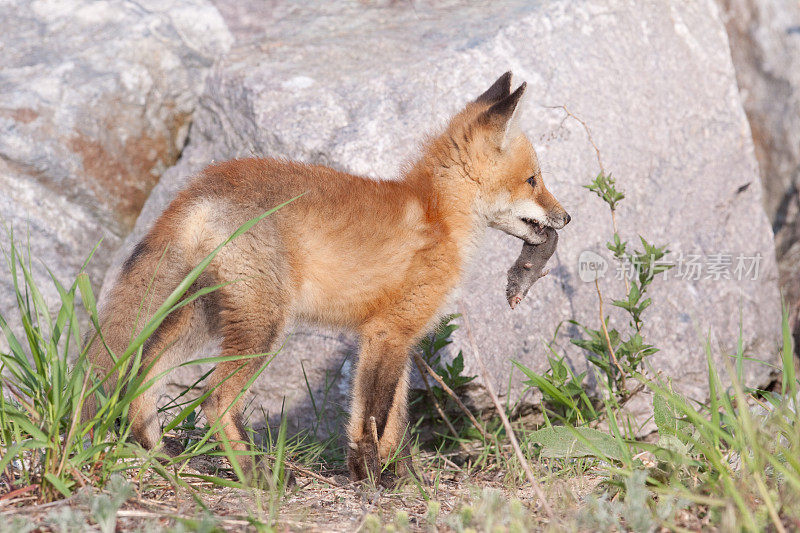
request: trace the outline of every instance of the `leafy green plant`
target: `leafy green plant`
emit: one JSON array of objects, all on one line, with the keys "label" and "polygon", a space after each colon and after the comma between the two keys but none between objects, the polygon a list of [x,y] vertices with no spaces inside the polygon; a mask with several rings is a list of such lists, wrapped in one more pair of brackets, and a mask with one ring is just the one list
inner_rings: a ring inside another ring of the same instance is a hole
[{"label": "leafy green plant", "polygon": [[[628,329],[619,330],[608,327],[608,318],[602,314],[602,295],[597,285],[602,321],[599,329],[578,324],[585,336],[571,341],[588,352],[588,359],[602,379],[604,393],[599,404],[584,397],[585,374],[575,374],[552,349],[548,369],[542,375],[516,363],[527,377],[526,385],[540,389],[546,405],[545,428],[525,434],[526,445],[542,458],[558,461],[595,458],[606,477],[601,494],[592,496],[581,512],[579,523],[604,530],[653,531],[660,527],[675,528],[677,510],[688,507],[721,530],[787,531],[786,524],[800,525],[800,417],[798,413],[798,386],[787,311],[783,311],[780,391],[760,391],[746,388],[742,381],[742,361],[749,358],[744,351],[741,331],[736,353],[724,359],[729,382],[723,382],[708,341],[705,345],[709,396],[708,401],[689,400],[659,375],[645,373],[646,359],[658,350],[646,342],[641,329],[652,300],[646,295],[651,283],[671,266],[663,261],[667,249],[640,238],[642,249],[633,251],[618,235],[614,211],[624,196],[612,179],[601,172],[587,188],[599,196],[611,208],[614,237],[607,245],[617,259],[630,266],[631,277],[626,282],[626,296],[611,303],[628,313]],[[647,389],[652,395],[657,438],[654,442],[639,442],[631,428],[620,420],[621,407],[637,390]],[[626,388],[626,380],[635,380],[640,385],[632,391]],[[593,429],[603,418],[609,432]],[[561,425],[552,425],[553,415]]]},{"label": "leafy green plant", "polygon": [[[461,349],[452,361],[448,362],[442,358],[444,348],[452,343],[452,334],[460,327],[452,321],[461,315],[455,314],[444,316],[437,328],[419,342],[417,349],[425,363],[429,365],[442,379],[447,386],[456,393],[460,392],[478,376],[464,376],[464,358]],[[431,420],[437,420],[439,415],[427,396],[427,391],[412,391],[410,402],[411,407],[420,411],[418,426],[424,419]],[[433,381],[429,384],[431,392],[442,408],[453,413],[454,417],[459,420],[463,413],[455,409],[452,398],[437,382]],[[466,432],[471,431],[471,424],[460,424]]]},{"label": "leafy green plant", "polygon": [[[511,362],[529,378],[522,382],[529,387],[537,387],[542,393],[549,412],[567,423],[576,423],[583,424],[598,417],[594,404],[584,389],[584,383],[586,372],[576,374],[568,364],[564,362],[564,357],[549,356],[548,361],[550,368],[546,370],[544,374],[539,374],[516,361]],[[545,417],[550,416],[545,411]]]},{"label": "leafy green plant", "polygon": [[446,518],[446,522],[448,526],[457,532],[486,531],[502,531],[519,532],[536,530],[532,517],[526,510],[525,506],[519,499],[513,498],[509,499],[506,495],[496,489],[485,488],[474,492],[472,504],[462,505]]},{"label": "leafy green plant", "polygon": [[[622,240],[618,231],[615,213],[619,203],[626,196],[618,188],[613,178],[601,170],[592,183],[584,186],[607,204],[612,216],[613,238],[605,245],[630,273],[630,280],[625,276],[626,296],[612,301],[612,305],[624,310],[629,316],[628,328],[622,331],[609,327],[609,317],[603,314],[603,301],[599,286],[595,280],[600,306],[600,328],[591,327],[573,320],[569,322],[580,328],[585,336],[581,338],[571,338],[570,342],[586,351],[588,361],[597,371],[599,380],[604,387],[606,396],[617,406],[625,403],[634,392],[628,389],[626,383],[642,373],[644,360],[659,350],[645,341],[642,332],[643,313],[653,302],[646,295],[649,287],[658,276],[673,266],[663,260],[668,251],[666,246],[653,245],[640,235],[642,249],[630,251],[628,243]],[[604,416],[604,410],[596,410],[596,400],[590,398],[585,391],[586,372],[576,374],[553,349],[551,344],[549,348],[552,354],[548,356],[549,367],[542,375],[515,361],[514,363],[529,379],[523,383],[541,390],[547,410],[545,416],[551,415],[569,424],[586,424]]]},{"label": "leafy green plant", "polygon": [[[457,391],[474,380],[478,376],[463,376],[464,366],[464,359],[461,349],[450,364],[442,360],[442,349],[452,343],[452,334],[460,327],[452,321],[461,316],[457,314],[451,314],[443,317],[438,327],[429,335],[423,338],[419,343],[418,347],[424,360],[439,374],[450,388]],[[433,389],[439,400],[444,401],[447,395],[439,386],[434,386]]]},{"label": "leafy green plant", "polygon": [[583,186],[595,194],[608,204],[612,212],[616,212],[616,206],[618,202],[625,198],[624,193],[616,189],[616,182],[611,174],[606,174],[602,170],[591,183]]},{"label": "leafy green plant", "polygon": [[590,495],[587,504],[578,515],[578,522],[582,527],[594,530],[610,531],[614,530],[644,532],[656,531],[658,527],[672,520],[676,511],[686,503],[667,498],[658,499],[647,486],[647,470],[636,470],[624,479],[624,488],[621,499],[611,499],[604,495]]},{"label": "leafy green plant", "polygon": [[122,505],[136,493],[131,484],[116,473],[109,480],[107,487],[109,492],[92,495],[90,497],[90,508],[92,517],[99,527],[102,533],[113,533],[116,529],[117,517],[117,513]]},{"label": "leafy green plant", "polygon": [[653,394],[654,419],[658,427],[659,438],[656,444],[636,443],[639,447],[653,452],[658,461],[649,478],[656,491],[708,506],[719,521],[732,514],[744,529],[756,531],[772,527],[779,531],[786,520],[800,524],[800,463],[797,459],[800,449],[800,416],[796,409],[798,382],[795,372],[788,315],[785,310],[782,322],[784,342],[781,357],[783,376],[782,394],[745,390],[731,364],[727,368],[731,381],[729,385],[724,384],[712,358],[710,343],[705,345],[708,371],[709,401],[700,403],[690,401],[660,379],[648,380],[646,384]]},{"label": "leafy green plant", "polygon": [[[610,389],[622,399],[628,394],[625,386],[626,378],[641,370],[644,359],[658,352],[657,348],[645,342],[642,333],[642,314],[652,304],[652,300],[646,296],[648,288],[656,277],[674,266],[664,261],[664,257],[669,251],[665,245],[659,246],[650,243],[640,235],[642,249],[629,251],[627,242],[621,239],[617,226],[615,213],[619,202],[625,197],[623,192],[617,189],[615,179],[601,171],[592,183],[585,186],[607,204],[611,212],[614,232],[612,240],[605,244],[624,268],[626,293],[625,298],[613,300],[612,305],[625,310],[630,318],[628,332],[608,328],[608,317],[601,316],[602,324],[599,330],[576,323],[586,334],[586,339],[571,339],[572,343],[588,351],[588,360],[601,371]],[[603,300],[597,285],[598,297]]]},{"label": "leafy green plant", "polygon": [[597,458],[595,468],[606,477],[601,490],[590,497],[580,513],[578,524],[602,530],[654,531],[660,527],[677,528],[677,510],[688,509],[699,525],[703,523],[725,530],[761,531],[765,530],[788,531],[787,524],[800,524],[800,414],[797,409],[800,380],[796,377],[788,314],[785,310],[782,319],[783,345],[781,352],[782,385],[779,391],[746,390],[734,369],[734,363],[745,356],[741,350],[728,359],[727,371],[730,381],[724,382],[716,366],[709,341],[704,345],[707,362],[709,399],[705,401],[689,400],[662,377],[633,374],[652,394],[656,438],[639,442],[619,421],[619,408],[610,397],[603,400],[609,433],[580,425],[552,426],[524,433],[525,442],[539,457],[553,461],[565,468],[578,458]]}]

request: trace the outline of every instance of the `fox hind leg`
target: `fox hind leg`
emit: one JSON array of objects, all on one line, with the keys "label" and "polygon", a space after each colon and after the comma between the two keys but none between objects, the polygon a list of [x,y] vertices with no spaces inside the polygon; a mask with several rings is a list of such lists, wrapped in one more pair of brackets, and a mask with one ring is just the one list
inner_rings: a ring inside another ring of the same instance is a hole
[{"label": "fox hind leg", "polygon": [[[135,440],[146,449],[155,449],[161,441],[161,429],[158,417],[158,401],[163,389],[163,379],[157,377],[181,362],[182,351],[169,349],[187,333],[193,318],[193,306],[187,306],[170,313],[156,330],[145,342],[143,348],[142,365],[143,369],[149,368],[141,384],[145,386],[150,380],[154,380],[150,386],[130,402],[129,415],[132,434]],[[163,450],[172,456],[181,451],[168,446]]]},{"label": "fox hind leg", "polygon": [[[235,282],[221,289],[219,318],[222,335],[222,356],[236,356],[265,354],[272,348],[286,321],[285,308],[279,295],[271,291],[253,290],[242,282]],[[217,427],[227,441],[248,481],[252,479],[255,463],[251,457],[243,421],[243,402],[240,394],[248,382],[261,367],[267,356],[262,356],[219,362],[211,375],[207,387],[209,395],[201,405],[210,425]]]}]

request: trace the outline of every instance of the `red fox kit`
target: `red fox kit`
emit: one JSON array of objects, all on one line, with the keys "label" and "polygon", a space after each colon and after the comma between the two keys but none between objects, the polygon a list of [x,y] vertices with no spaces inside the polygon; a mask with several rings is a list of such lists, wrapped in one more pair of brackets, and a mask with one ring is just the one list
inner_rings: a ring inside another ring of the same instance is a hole
[{"label": "red fox kit", "polygon": [[[111,351],[123,353],[136,323],[141,327],[186,274],[242,223],[291,198],[303,195],[224,247],[196,282],[197,288],[226,284],[168,316],[143,347],[143,368],[153,361],[147,376],[154,376],[198,355],[193,352],[193,339],[201,332],[222,338],[220,356],[269,353],[287,324],[296,320],[353,329],[361,338],[348,427],[349,449],[348,464],[352,479],[380,479],[381,462],[406,447],[408,367],[409,350],[436,322],[448,297],[458,285],[467,262],[485,228],[494,227],[533,244],[545,242],[545,228],[562,228],[571,218],[545,187],[534,148],[515,123],[525,83],[512,92],[510,71],[451,119],[444,132],[427,140],[418,159],[398,181],[379,181],[318,166],[272,159],[241,159],[211,165],[194,178],[161,215],[125,263],[101,311],[101,330]],[[207,384],[213,391],[202,406],[210,424],[218,421],[235,450],[246,450],[241,403],[233,401],[262,359],[219,362]],[[157,384],[133,402],[129,414],[134,438],[148,449],[159,445],[161,434],[156,407],[160,393]],[[100,373],[111,371],[112,361],[101,341],[92,344],[88,358]],[[399,475],[411,465],[407,459],[398,463]],[[243,469],[249,474],[253,461],[241,459]]]}]

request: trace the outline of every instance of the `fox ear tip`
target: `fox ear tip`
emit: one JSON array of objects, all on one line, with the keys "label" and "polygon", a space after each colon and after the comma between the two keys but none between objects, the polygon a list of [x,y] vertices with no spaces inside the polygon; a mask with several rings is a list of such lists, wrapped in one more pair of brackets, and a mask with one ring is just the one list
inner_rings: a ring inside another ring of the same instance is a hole
[{"label": "fox ear tip", "polygon": [[475,101],[492,104],[505,98],[510,94],[512,74],[510,70],[500,76],[491,86],[491,87],[478,97]]},{"label": "fox ear tip", "polygon": [[489,116],[499,116],[504,118],[503,122],[508,121],[516,109],[527,87],[527,82],[522,82],[517,89],[512,92],[493,104],[485,113]]}]

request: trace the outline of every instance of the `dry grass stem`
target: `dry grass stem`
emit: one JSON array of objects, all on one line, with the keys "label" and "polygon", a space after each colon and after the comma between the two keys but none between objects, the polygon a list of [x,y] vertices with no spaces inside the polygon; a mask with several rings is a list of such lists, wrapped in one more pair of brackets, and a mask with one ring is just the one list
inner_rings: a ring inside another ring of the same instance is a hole
[{"label": "dry grass stem", "polygon": [[459,398],[455,393],[433,369],[421,358],[419,358],[419,362],[423,365],[426,370],[446,393],[451,397],[479,431],[484,440],[489,440],[489,437],[485,430],[468,408]]},{"label": "dry grass stem", "polygon": [[588,140],[594,149],[596,154],[596,158],[601,171],[601,172],[605,173],[600,151],[592,136],[591,132],[586,122],[575,115],[564,105],[557,106],[545,106],[552,109],[563,109],[567,116],[572,118],[582,125],[587,135]]},{"label": "dry grass stem", "polygon": [[537,496],[540,500],[547,516],[551,520],[555,519],[555,514],[546,497],[543,489],[541,485],[536,479],[531,468],[520,447],[519,443],[502,406],[495,392],[487,369],[480,355],[463,303],[459,301],[460,310],[473,354],[479,365],[486,389],[492,400],[504,426],[515,453],[524,470],[527,477]]},{"label": "dry grass stem", "polygon": [[608,332],[603,309],[603,300],[597,277],[595,280],[595,285],[599,301],[599,313],[602,330],[613,362],[619,371],[621,379],[621,388],[625,389],[625,373],[618,361],[614,350],[611,344],[610,337]]},{"label": "dry grass stem", "polygon": [[[587,135],[588,140],[592,146],[596,154],[598,165],[602,173],[605,174],[604,166],[602,162],[600,150],[594,140],[590,130],[586,122],[575,115],[564,105],[558,106],[546,106],[553,109],[561,109],[565,112],[567,116],[577,121],[583,128]],[[611,212],[613,230],[616,235],[618,232],[618,226],[615,211],[612,207]],[[630,286],[627,278],[623,276],[626,288],[626,292],[630,292]]]},{"label": "dry grass stem", "polygon": [[296,472],[312,478],[330,485],[341,489],[342,485],[332,479],[316,473],[293,462],[287,460],[285,463],[287,467]]},{"label": "dry grass stem", "polygon": [[431,400],[437,412],[446,425],[456,441],[462,449],[466,449],[458,433],[449,418],[441,407],[434,394],[430,386],[424,371],[423,366],[425,362],[422,358],[419,353],[415,351],[413,354],[414,361],[422,379],[427,393]]}]

